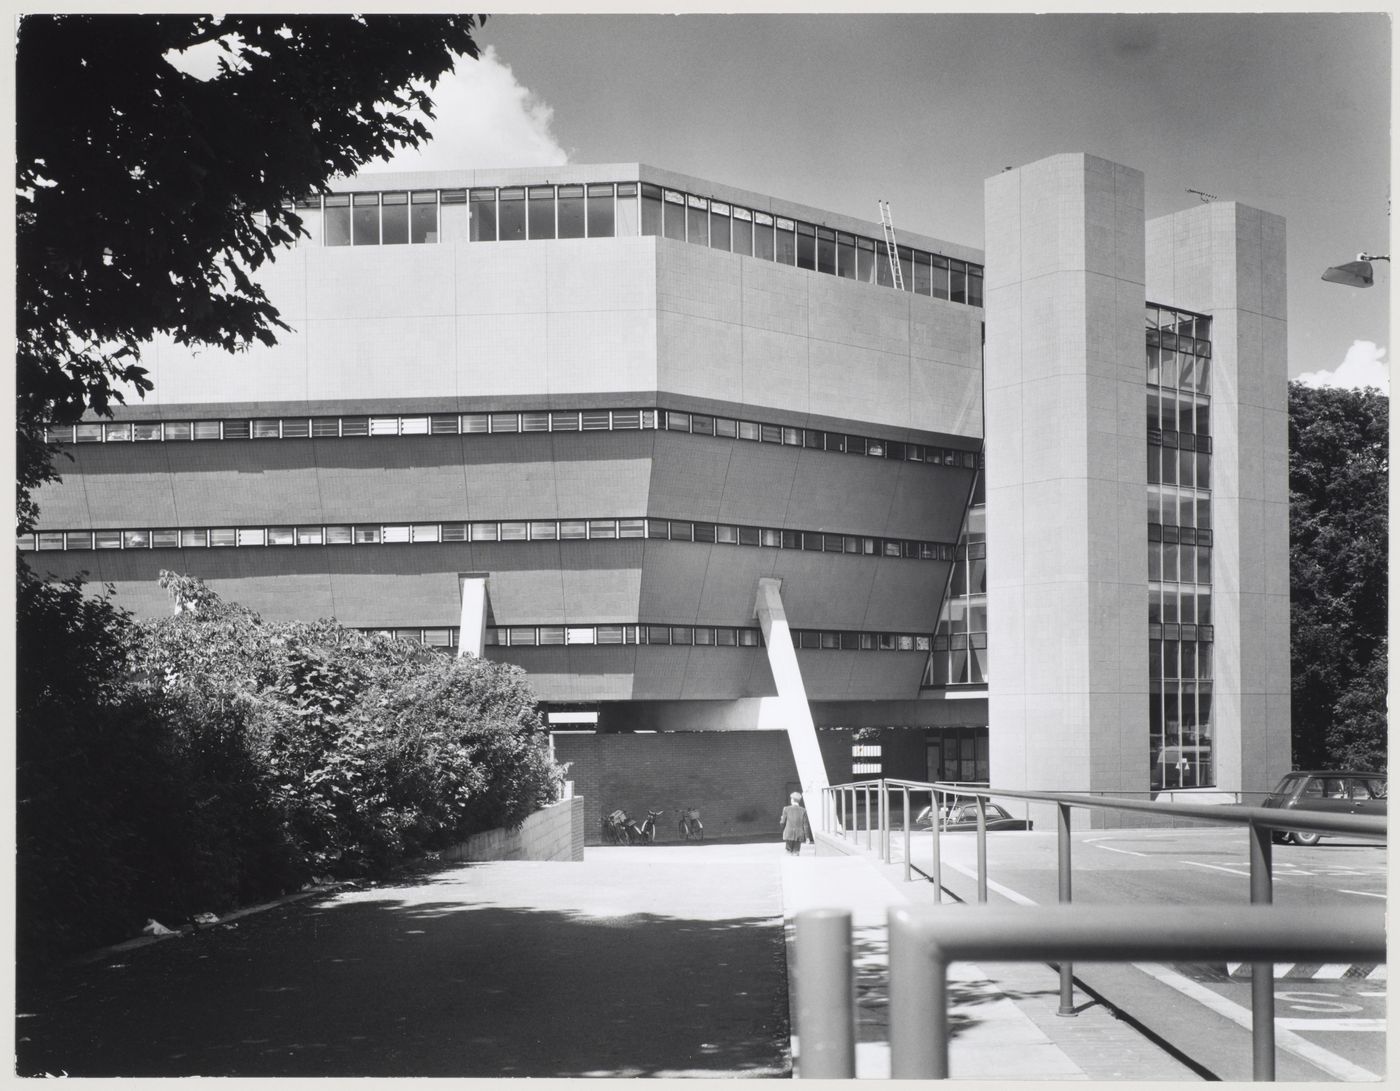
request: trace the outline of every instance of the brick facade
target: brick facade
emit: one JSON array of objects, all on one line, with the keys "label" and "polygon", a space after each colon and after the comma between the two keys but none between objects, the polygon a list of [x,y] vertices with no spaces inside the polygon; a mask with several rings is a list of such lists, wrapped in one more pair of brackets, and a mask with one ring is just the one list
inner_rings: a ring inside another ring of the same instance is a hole
[{"label": "brick facade", "polygon": [[[584,798],[585,843],[601,844],[601,815],[621,807],[640,824],[650,809],[664,809],[657,826],[657,841],[678,841],[678,812],[681,807],[698,807],[707,838],[777,836],[777,817],[790,792],[798,789],[798,775],[786,733],[776,731],[688,732],[595,734],[555,733],[555,760],[572,763],[568,774],[576,795]],[[915,728],[878,730],[857,739],[851,730],[821,730],[817,735],[832,783],[853,780],[851,746],[855,741],[877,743],[883,748],[882,772],[889,777],[920,780],[925,779],[925,730]],[[878,774],[862,774],[858,779],[868,779]],[[814,822],[817,801],[811,800]]]}]

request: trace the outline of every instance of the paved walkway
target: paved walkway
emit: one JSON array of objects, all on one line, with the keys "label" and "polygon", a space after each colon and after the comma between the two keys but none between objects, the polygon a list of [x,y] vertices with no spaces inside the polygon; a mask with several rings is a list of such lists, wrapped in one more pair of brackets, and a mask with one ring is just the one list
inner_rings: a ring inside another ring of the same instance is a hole
[{"label": "paved walkway", "polygon": [[[950,1026],[949,1071],[953,1079],[1042,1080],[1199,1080],[1199,1076],[1083,993],[1076,993],[1077,1016],[1059,1017],[1059,974],[1042,964],[995,964],[992,976],[976,965],[962,961],[949,967]],[[934,904],[934,892],[928,882],[903,883],[903,867],[883,865],[872,856],[806,855],[783,863],[784,910],[789,922],[796,913],[809,908],[847,908],[852,914],[857,996],[856,1078],[888,1078],[890,1071],[888,1039],[886,915],[891,904]],[[948,912],[976,911],[945,899]],[[800,1041],[794,1033],[793,1054],[800,1073]],[[789,966],[795,964],[789,928]]]},{"label": "paved walkway", "polygon": [[[928,884],[899,884],[870,859],[815,855],[811,846],[790,860],[776,842],[589,849],[584,864],[504,863],[453,866],[382,886],[346,890],[252,913],[232,923],[66,968],[17,995],[17,1072],[94,1076],[785,1077],[801,1044],[790,1039],[788,966],[784,924],[805,907],[848,907],[853,913],[858,961],[859,1077],[887,1077],[884,916],[889,904],[925,895]],[[994,982],[974,965],[954,965],[955,1027],[950,1062],[954,1078],[1049,1079],[1189,1079],[1193,1076],[1100,1009],[1085,1010],[1078,1019],[1056,1019],[1057,978],[1046,967],[998,967]]]}]

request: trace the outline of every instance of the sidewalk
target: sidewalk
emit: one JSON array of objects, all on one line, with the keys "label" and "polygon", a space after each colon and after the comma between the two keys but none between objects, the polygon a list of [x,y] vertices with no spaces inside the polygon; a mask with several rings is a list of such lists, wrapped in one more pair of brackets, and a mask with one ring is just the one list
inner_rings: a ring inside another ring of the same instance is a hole
[{"label": "sidewalk", "polygon": [[[931,888],[866,854],[788,857],[775,841],[589,849],[584,863],[501,863],[448,866],[388,883],[311,896],[138,949],[110,949],[91,961],[57,968],[47,981],[17,996],[17,1069],[21,1074],[64,1073],[75,1076],[410,1077],[651,1077],[768,1078],[789,1076],[801,1043],[790,1039],[791,920],[802,909],[832,907],[852,910],[858,982],[858,1077],[888,1077],[886,913],[890,905],[931,896]],[[1085,1005],[1076,1019],[1057,1018],[1058,977],[1045,966],[994,965],[992,977],[966,963],[953,966],[953,1078],[1099,1080],[1196,1078],[1102,1008]]]},{"label": "sidewalk", "polygon": [[[1200,1077],[1084,994],[1076,992],[1077,1016],[1058,1017],[1059,978],[1056,972],[1041,964],[995,964],[990,976],[973,963],[955,963],[949,968],[952,1037],[949,1054],[950,1076],[955,1079],[1047,1080],[1196,1080]],[[843,908],[852,911],[857,1000],[856,1078],[889,1078],[890,1070],[888,1037],[886,913],[893,904],[934,904],[932,886],[922,881],[903,883],[903,865],[884,865],[875,855],[808,855],[782,860],[783,908],[787,929],[790,976],[794,965],[792,918],[800,911],[817,908]],[[794,1068],[800,1073],[800,1043],[794,1026],[793,1049]],[[944,902],[948,912],[976,911],[948,900]]]}]

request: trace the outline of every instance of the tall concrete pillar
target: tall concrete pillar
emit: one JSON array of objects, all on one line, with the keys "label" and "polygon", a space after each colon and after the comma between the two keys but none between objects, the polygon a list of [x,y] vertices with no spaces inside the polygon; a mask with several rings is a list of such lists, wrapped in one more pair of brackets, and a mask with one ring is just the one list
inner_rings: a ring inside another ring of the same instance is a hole
[{"label": "tall concrete pillar", "polygon": [[1149,769],[1144,334],[1144,184],[1141,172],[1085,154],[1062,154],[995,176],[986,182],[985,396],[989,643],[990,774],[993,784],[1016,788],[1123,791],[1146,789]]},{"label": "tall concrete pillar", "polygon": [[778,691],[779,714],[788,734],[804,795],[804,804],[811,809],[820,806],[820,791],[829,785],[808,700],[797,661],[780,592],[781,579],[759,578],[755,612],[762,630],[771,671]]},{"label": "tall concrete pillar", "polygon": [[1268,791],[1291,766],[1291,688],[1290,684],[1287,363],[1285,222],[1281,217],[1232,202],[1218,201],[1152,220],[1146,228],[1148,298],[1212,316],[1211,406],[1214,628],[1214,746],[1218,787],[1231,791]]}]

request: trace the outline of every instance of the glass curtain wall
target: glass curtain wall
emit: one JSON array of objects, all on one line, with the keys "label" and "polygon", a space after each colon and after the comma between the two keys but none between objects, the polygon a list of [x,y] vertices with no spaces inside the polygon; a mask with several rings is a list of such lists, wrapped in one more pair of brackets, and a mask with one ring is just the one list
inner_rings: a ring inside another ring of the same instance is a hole
[{"label": "glass curtain wall", "polygon": [[922,685],[933,688],[986,684],[989,676],[987,623],[986,550],[986,515],[979,472],[973,505],[969,508],[956,550],[956,556]]},{"label": "glass curtain wall", "polygon": [[1149,718],[1151,786],[1154,791],[1215,785],[1213,747],[1213,655],[1211,490],[1212,460],[1210,389],[1211,367],[1210,318],[1149,303],[1146,314],[1149,643]]}]

